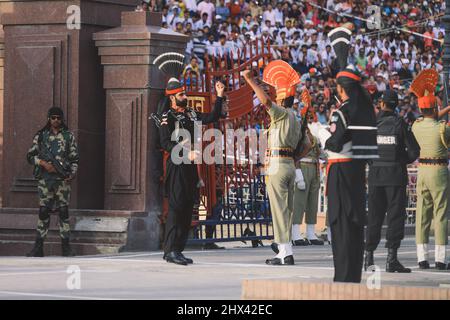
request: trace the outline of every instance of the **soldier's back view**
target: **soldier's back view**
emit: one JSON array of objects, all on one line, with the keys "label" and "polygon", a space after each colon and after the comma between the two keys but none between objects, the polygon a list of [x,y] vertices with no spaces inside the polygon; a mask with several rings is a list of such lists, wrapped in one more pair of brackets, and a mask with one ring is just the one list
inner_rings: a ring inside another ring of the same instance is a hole
[{"label": "soldier's back view", "polygon": [[430,69],[421,72],[412,84],[411,89],[418,97],[418,104],[423,116],[413,124],[412,131],[420,147],[417,185],[416,236],[417,252],[419,268],[424,269],[430,268],[428,250],[429,236],[432,220],[434,220],[435,236],[435,268],[441,270],[446,269],[447,221],[447,212],[449,191],[448,186],[448,146],[450,142],[450,129],[444,121],[438,121],[438,113],[434,91],[437,83],[438,75],[435,70]]}]

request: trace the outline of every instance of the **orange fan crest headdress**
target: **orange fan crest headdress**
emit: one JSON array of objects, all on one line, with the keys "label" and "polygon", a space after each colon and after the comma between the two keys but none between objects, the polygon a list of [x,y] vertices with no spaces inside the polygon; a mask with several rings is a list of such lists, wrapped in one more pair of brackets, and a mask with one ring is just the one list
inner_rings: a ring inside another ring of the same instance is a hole
[{"label": "orange fan crest headdress", "polygon": [[434,69],[427,69],[422,71],[421,71],[411,84],[410,91],[414,93],[418,98],[418,105],[420,109],[427,109],[434,108],[436,103],[436,97],[434,94],[438,81],[439,77],[438,72]]},{"label": "orange fan crest headdress", "polygon": [[289,64],[282,60],[274,60],[269,63],[265,68],[263,74],[263,81],[268,84],[272,86],[276,89],[277,100],[286,98],[294,95],[296,90],[296,85],[300,82],[300,78],[298,74]]},{"label": "orange fan crest headdress", "polygon": [[301,96],[301,100],[304,106],[303,107],[301,111],[301,114],[302,118],[307,117],[307,114],[310,113],[313,118],[313,122],[317,122],[317,116],[312,106],[311,101],[312,100],[308,90],[306,89],[302,92]]}]

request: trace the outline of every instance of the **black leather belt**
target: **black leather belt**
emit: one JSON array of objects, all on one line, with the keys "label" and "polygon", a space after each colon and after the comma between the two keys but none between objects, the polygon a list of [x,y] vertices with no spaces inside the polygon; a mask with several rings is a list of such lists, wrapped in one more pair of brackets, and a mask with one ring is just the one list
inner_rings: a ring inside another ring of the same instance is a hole
[{"label": "black leather belt", "polygon": [[421,164],[438,165],[447,165],[448,163],[448,159],[439,159],[425,158],[421,158],[417,161]]},{"label": "black leather belt", "polygon": [[269,156],[282,157],[293,157],[294,155],[293,151],[289,149],[268,149],[267,152]]}]

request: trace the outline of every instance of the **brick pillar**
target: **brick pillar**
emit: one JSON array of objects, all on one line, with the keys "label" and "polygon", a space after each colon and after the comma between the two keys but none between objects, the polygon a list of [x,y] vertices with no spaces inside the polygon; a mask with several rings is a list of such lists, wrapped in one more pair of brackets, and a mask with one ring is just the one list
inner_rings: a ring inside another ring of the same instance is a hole
[{"label": "brick pillar", "polygon": [[[34,208],[38,207],[36,182],[32,175],[32,168],[26,161],[26,154],[35,132],[45,125],[47,110],[53,106],[60,106],[64,111],[68,126],[75,134],[79,144],[80,154],[80,169],[77,177],[72,184],[72,195],[71,208],[102,209],[104,194],[105,95],[103,88],[101,66],[92,37],[93,33],[120,25],[120,15],[122,11],[133,10],[139,0],[100,0],[6,1],[1,0],[0,5],[0,19],[4,29],[5,51],[3,129],[2,202],[2,207],[17,208]],[[76,22],[75,11],[67,10],[72,6],[80,10],[79,20],[81,29],[69,29],[67,21]]]},{"label": "brick pillar", "polygon": [[149,116],[156,108],[165,86],[165,77],[153,64],[153,60],[161,53],[172,51],[183,53],[188,39],[183,35],[167,29],[161,29],[162,17],[161,13],[139,12],[122,12],[122,27],[97,33],[94,36],[104,70],[103,84],[106,91],[106,139],[105,190],[104,207],[108,210],[129,210],[144,211],[148,213],[147,224],[140,227],[147,229],[151,235],[150,243],[159,243],[159,222],[157,218],[161,213],[161,189],[157,169],[161,162],[156,149],[154,138],[158,133]]},{"label": "brick pillar", "polygon": [[[3,151],[3,109],[4,83],[4,50],[5,52],[4,45],[4,35],[2,25],[0,25],[0,167],[2,163]],[[0,208],[2,205],[2,185],[0,182]],[[3,181],[3,175],[1,169],[0,172],[0,181]]]}]

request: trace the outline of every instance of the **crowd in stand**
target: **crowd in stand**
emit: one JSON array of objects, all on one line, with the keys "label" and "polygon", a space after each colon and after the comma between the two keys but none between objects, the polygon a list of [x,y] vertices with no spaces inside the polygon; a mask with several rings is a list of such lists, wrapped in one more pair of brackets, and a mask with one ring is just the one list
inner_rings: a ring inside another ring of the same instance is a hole
[{"label": "crowd in stand", "polygon": [[[144,0],[142,10],[159,11],[163,12],[163,27],[185,34],[190,38],[186,50],[187,67],[185,71],[188,75],[200,80],[206,68],[212,68],[205,63],[205,55],[212,57],[227,57],[227,68],[237,67],[237,57],[245,59],[244,50],[261,38],[271,43],[271,52],[274,59],[283,59],[292,65],[301,75],[302,82],[298,89],[298,98],[304,85],[309,88],[319,121],[326,124],[332,108],[336,107],[334,76],[336,72],[335,57],[326,33],[345,22],[353,22],[355,27],[348,61],[358,67],[365,80],[364,84],[373,97],[375,106],[384,91],[388,88],[396,89],[399,93],[400,103],[397,111],[408,123],[412,123],[419,114],[415,97],[409,91],[409,86],[413,78],[423,69],[434,68],[443,74],[442,54],[444,31],[441,21],[445,10],[444,0],[408,0],[404,1],[356,0],[312,0],[308,1],[288,0],[283,1],[271,0],[185,0]],[[295,107],[300,111],[302,104],[297,98]],[[441,98],[445,88],[441,84],[438,88]],[[229,83],[233,88],[236,83]]]}]

